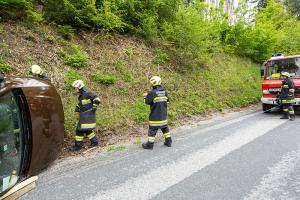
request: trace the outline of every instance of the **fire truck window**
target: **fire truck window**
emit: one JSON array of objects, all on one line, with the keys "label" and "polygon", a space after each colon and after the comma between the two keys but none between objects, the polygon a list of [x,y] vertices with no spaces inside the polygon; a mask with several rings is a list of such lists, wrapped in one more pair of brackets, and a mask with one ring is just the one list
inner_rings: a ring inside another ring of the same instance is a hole
[{"label": "fire truck window", "polygon": [[300,58],[296,58],[295,61],[296,69],[297,67],[296,75],[300,76]]},{"label": "fire truck window", "polygon": [[9,93],[0,97],[0,158],[0,194],[6,191],[12,187],[16,184],[19,178],[20,169],[23,150],[21,118],[19,109],[15,99],[12,93]]},{"label": "fire truck window", "polygon": [[300,76],[300,58],[293,58],[291,59],[279,60],[270,62],[269,65],[266,75],[267,75],[267,79],[279,79],[282,72],[289,72],[292,76],[295,75],[296,75]]}]

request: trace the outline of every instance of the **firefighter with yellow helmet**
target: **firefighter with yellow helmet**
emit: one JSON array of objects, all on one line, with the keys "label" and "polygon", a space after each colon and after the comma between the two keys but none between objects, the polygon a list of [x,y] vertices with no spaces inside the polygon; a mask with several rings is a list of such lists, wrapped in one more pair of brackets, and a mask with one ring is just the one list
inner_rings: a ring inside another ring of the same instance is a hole
[{"label": "firefighter with yellow helmet", "polygon": [[100,99],[93,93],[88,91],[84,84],[85,83],[81,80],[77,80],[73,82],[72,87],[76,89],[78,89],[78,100],[79,102],[74,111],[79,113],[79,120],[77,126],[75,140],[75,145],[70,148],[71,151],[76,151],[80,150],[83,146],[83,142],[85,134],[89,139],[91,143],[89,147],[93,147],[98,145],[98,141],[96,136],[94,130],[96,127],[96,112],[97,108],[100,103]]},{"label": "firefighter with yellow helmet", "polygon": [[142,144],[143,149],[153,149],[156,134],[159,128],[163,133],[165,140],[164,145],[171,147],[172,143],[171,134],[170,135],[167,119],[167,102],[169,101],[167,92],[161,84],[161,78],[158,76],[153,76],[150,80],[150,82],[152,86],[152,90],[145,96],[144,101],[147,105],[150,105],[149,124],[148,136],[148,140],[147,142]]},{"label": "firefighter with yellow helmet", "polygon": [[39,65],[32,65],[31,67],[30,74],[34,76],[35,77],[45,80],[49,80],[50,79],[46,76],[48,75],[45,75],[42,69]]},{"label": "firefighter with yellow helmet", "polygon": [[283,119],[289,119],[292,121],[296,120],[295,119],[295,114],[293,106],[294,102],[295,104],[294,93],[295,92],[293,80],[290,78],[290,74],[287,72],[282,72],[281,75],[283,78],[281,90],[279,98],[283,107],[284,116],[280,118]]}]

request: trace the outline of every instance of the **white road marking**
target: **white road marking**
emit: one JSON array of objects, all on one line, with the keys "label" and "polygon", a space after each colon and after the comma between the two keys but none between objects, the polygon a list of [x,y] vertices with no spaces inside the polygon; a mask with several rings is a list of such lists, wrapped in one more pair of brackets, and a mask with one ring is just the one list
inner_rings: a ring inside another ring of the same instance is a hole
[{"label": "white road marking", "polygon": [[167,165],[162,166],[151,171],[139,177],[129,179],[129,180],[122,184],[105,191],[101,191],[95,196],[89,199],[92,200],[106,200],[110,199],[123,200],[143,200],[150,199],[174,185],[189,177],[193,174],[214,163],[223,157],[238,149],[279,126],[287,121],[274,118],[267,118],[269,119],[264,119],[262,123],[257,123],[254,128],[253,126],[247,126],[242,129],[236,131],[231,135],[225,138],[221,141],[215,143],[203,149],[197,151],[189,156]]},{"label": "white road marking", "polygon": [[[300,147],[296,150],[288,153],[282,157],[281,161],[274,165],[274,166],[268,169],[270,173],[263,176],[261,180],[259,185],[254,188],[250,193],[250,194],[245,197],[244,200],[268,200],[277,198],[280,199],[295,199],[298,197],[287,197],[287,191],[281,188],[282,187],[287,185],[290,179],[291,173],[293,173],[296,169],[299,164],[300,160]],[[281,195],[286,196],[283,198],[279,197],[279,195]],[[298,198],[299,200],[299,195]]]}]

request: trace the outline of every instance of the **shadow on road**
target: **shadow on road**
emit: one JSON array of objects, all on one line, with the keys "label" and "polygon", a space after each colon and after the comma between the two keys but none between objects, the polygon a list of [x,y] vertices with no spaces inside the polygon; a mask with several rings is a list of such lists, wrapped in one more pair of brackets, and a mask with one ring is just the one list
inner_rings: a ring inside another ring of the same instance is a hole
[{"label": "shadow on road", "polygon": [[[277,115],[279,116],[283,114],[282,108],[280,107],[275,107],[273,108],[272,108],[270,112],[266,112],[263,114],[270,115]],[[295,113],[296,116],[300,116],[300,107],[294,107]]]}]

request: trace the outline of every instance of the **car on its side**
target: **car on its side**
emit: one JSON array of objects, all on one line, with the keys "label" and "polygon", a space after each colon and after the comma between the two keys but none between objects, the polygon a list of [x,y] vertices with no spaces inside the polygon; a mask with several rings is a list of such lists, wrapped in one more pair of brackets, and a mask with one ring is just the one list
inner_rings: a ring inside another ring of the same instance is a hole
[{"label": "car on its side", "polygon": [[49,81],[31,77],[17,77],[9,76],[5,77],[1,76],[0,79],[0,192],[2,196],[11,188],[19,182],[31,176],[35,175],[40,171],[45,168],[58,157],[61,149],[64,137],[64,114],[61,99],[54,86]]}]

